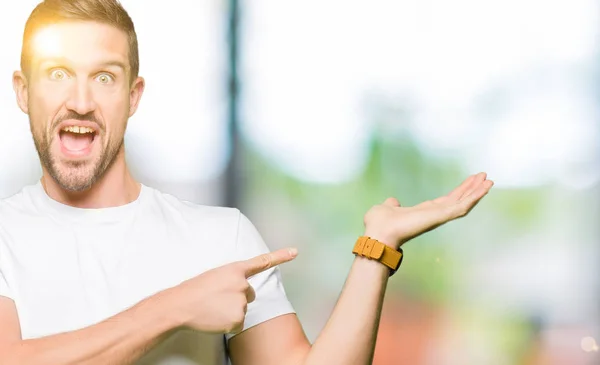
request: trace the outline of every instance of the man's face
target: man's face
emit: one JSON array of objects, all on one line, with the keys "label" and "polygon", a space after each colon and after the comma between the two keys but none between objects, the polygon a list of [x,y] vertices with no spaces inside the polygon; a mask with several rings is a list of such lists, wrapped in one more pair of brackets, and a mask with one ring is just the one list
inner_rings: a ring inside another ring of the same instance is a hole
[{"label": "man's face", "polygon": [[36,34],[32,44],[32,57],[29,74],[26,79],[21,75],[22,81],[19,87],[19,73],[15,74],[15,87],[21,108],[29,115],[31,131],[42,164],[51,177],[64,189],[75,191],[86,190],[103,175],[115,160],[122,147],[127,120],[134,112],[144,86],[140,78],[132,84],[130,78],[128,38],[124,32],[112,26],[93,22],[66,22],[45,27]]}]

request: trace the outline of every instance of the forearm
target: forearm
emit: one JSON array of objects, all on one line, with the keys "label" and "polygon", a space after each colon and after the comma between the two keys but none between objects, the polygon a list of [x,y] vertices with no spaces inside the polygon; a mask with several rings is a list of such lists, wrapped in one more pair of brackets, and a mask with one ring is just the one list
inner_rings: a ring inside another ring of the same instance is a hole
[{"label": "forearm", "polygon": [[171,320],[165,317],[164,303],[166,299],[163,292],[142,301],[131,308],[95,325],[74,331],[45,337],[37,339],[25,340],[18,342],[0,356],[0,363],[7,365],[60,365],[83,364],[88,365],[113,364],[118,365],[130,364],[140,357],[175,326]]},{"label": "forearm", "polygon": [[[335,365],[340,364],[364,365],[372,362],[384,295],[389,273],[386,267],[378,262],[370,260],[357,256],[338,302],[328,322],[303,361],[303,365],[331,364]],[[366,230],[365,235],[396,248],[399,243],[405,243],[409,240],[450,221],[464,216],[486,195],[493,185],[492,181],[486,179],[486,173],[479,173],[468,178],[459,186],[446,195],[419,204],[413,207],[402,207],[396,198],[388,198],[381,204],[373,206],[365,215],[364,220]]]},{"label": "forearm", "polygon": [[385,291],[389,275],[389,269],[378,262],[361,257],[357,257],[353,264],[339,299],[329,320],[309,352],[305,360],[304,365],[328,364],[333,365],[362,365],[371,364],[373,357],[378,328]]}]

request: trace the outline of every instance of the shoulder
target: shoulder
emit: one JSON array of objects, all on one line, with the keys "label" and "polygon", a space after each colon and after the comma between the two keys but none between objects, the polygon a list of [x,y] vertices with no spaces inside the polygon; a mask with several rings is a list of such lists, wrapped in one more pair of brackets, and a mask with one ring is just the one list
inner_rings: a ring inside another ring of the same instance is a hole
[{"label": "shoulder", "polygon": [[261,236],[252,223],[239,209],[219,206],[208,206],[186,201],[164,192],[145,186],[144,191],[144,213],[154,215],[153,222],[160,224],[165,224],[171,228],[175,227],[179,233],[186,232],[190,234],[190,242],[203,242],[198,247],[211,251],[213,247],[217,247],[219,252],[229,254],[225,259],[231,261],[250,258],[269,251]]},{"label": "shoulder", "polygon": [[229,246],[236,251],[245,252],[251,257],[257,254],[268,252],[268,248],[259,232],[249,218],[238,209],[218,206],[209,206],[194,203],[180,199],[170,194],[162,192],[154,188],[145,187],[145,201],[151,205],[145,211],[152,210],[159,214],[160,222],[169,222],[176,225],[182,223],[185,229],[189,229],[193,232],[195,237],[203,237],[211,241],[218,241],[223,246]]},{"label": "shoulder", "polygon": [[150,205],[146,208],[154,211],[157,213],[166,216],[174,217],[177,219],[183,220],[194,225],[201,225],[205,227],[218,228],[226,228],[228,229],[237,228],[244,216],[239,209],[219,206],[212,206],[200,204],[181,199],[173,195],[148,186],[144,186],[145,201]]},{"label": "shoulder", "polygon": [[23,213],[27,213],[31,214],[36,211],[36,209],[33,197],[34,196],[33,191],[35,189],[35,185],[29,185],[24,187],[18,192],[12,195],[0,199],[0,220],[5,217],[15,214]]},{"label": "shoulder", "polygon": [[[10,196],[6,197],[0,199],[0,245],[4,246],[10,242],[10,237],[16,232],[37,232],[31,229],[32,225],[42,216],[34,201],[32,190],[36,186],[25,186],[18,192]],[[2,247],[0,247],[1,252]]]}]

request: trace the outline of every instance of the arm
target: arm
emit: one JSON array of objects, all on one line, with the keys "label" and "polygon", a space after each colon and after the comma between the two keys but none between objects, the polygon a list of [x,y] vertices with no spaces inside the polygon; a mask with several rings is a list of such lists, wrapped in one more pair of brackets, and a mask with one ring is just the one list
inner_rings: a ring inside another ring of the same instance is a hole
[{"label": "arm", "polygon": [[246,306],[255,299],[255,294],[247,279],[268,269],[273,266],[295,259],[295,253],[286,249],[255,257],[245,261],[235,262],[207,271],[176,286],[160,292],[144,300],[127,310],[97,324],[75,331],[29,340],[22,340],[17,312],[13,300],[0,295],[0,365],[106,365],[123,365],[132,363],[165,337],[173,330],[183,327],[190,327],[201,332],[221,334],[240,331],[243,325]]},{"label": "arm", "polygon": [[262,323],[243,332],[232,338],[229,343],[231,360],[233,365],[255,365],[259,364],[270,365],[283,364],[287,365],[354,364],[368,364],[373,355],[375,342],[384,295],[389,273],[389,269],[381,264],[362,257],[356,257],[338,302],[326,325],[312,347],[305,335],[298,319],[294,314],[284,315]]},{"label": "arm", "polygon": [[[337,304],[326,325],[312,346],[307,341],[295,316],[282,316],[255,326],[231,339],[230,344],[231,359],[234,365],[273,365],[277,364],[296,365],[316,365],[320,364],[339,365],[361,365],[370,364],[373,358],[380,316],[389,273],[385,266],[377,262],[361,257],[356,257]],[[446,222],[466,215],[491,188],[492,182],[486,179],[486,174],[479,174],[470,177],[448,195],[407,208],[401,207],[397,200],[392,198],[372,208],[365,216],[366,235],[376,239],[395,248],[413,238]]]},{"label": "arm", "polygon": [[81,364],[93,365],[98,364],[129,364],[141,356],[175,326],[175,322],[166,317],[163,308],[162,295],[160,293],[141,302],[133,307],[102,322],[80,330],[29,340],[21,340],[21,335],[18,317],[14,302],[10,298],[0,296],[0,356],[0,363],[7,365],[35,365],[39,364],[56,365]]}]

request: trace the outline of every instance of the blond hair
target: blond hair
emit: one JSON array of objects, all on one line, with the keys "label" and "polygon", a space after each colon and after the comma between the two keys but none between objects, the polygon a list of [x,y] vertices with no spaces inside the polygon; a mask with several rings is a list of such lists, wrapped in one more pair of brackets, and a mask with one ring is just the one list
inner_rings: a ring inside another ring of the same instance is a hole
[{"label": "blond hair", "polygon": [[131,18],[118,0],[43,0],[32,12],[25,26],[21,57],[21,68],[25,74],[28,74],[29,69],[32,58],[31,42],[37,31],[46,26],[58,23],[72,21],[93,21],[113,26],[122,31],[127,35],[129,44],[129,58],[131,77],[131,81],[138,77],[139,69],[139,56],[137,36],[133,22]]}]

